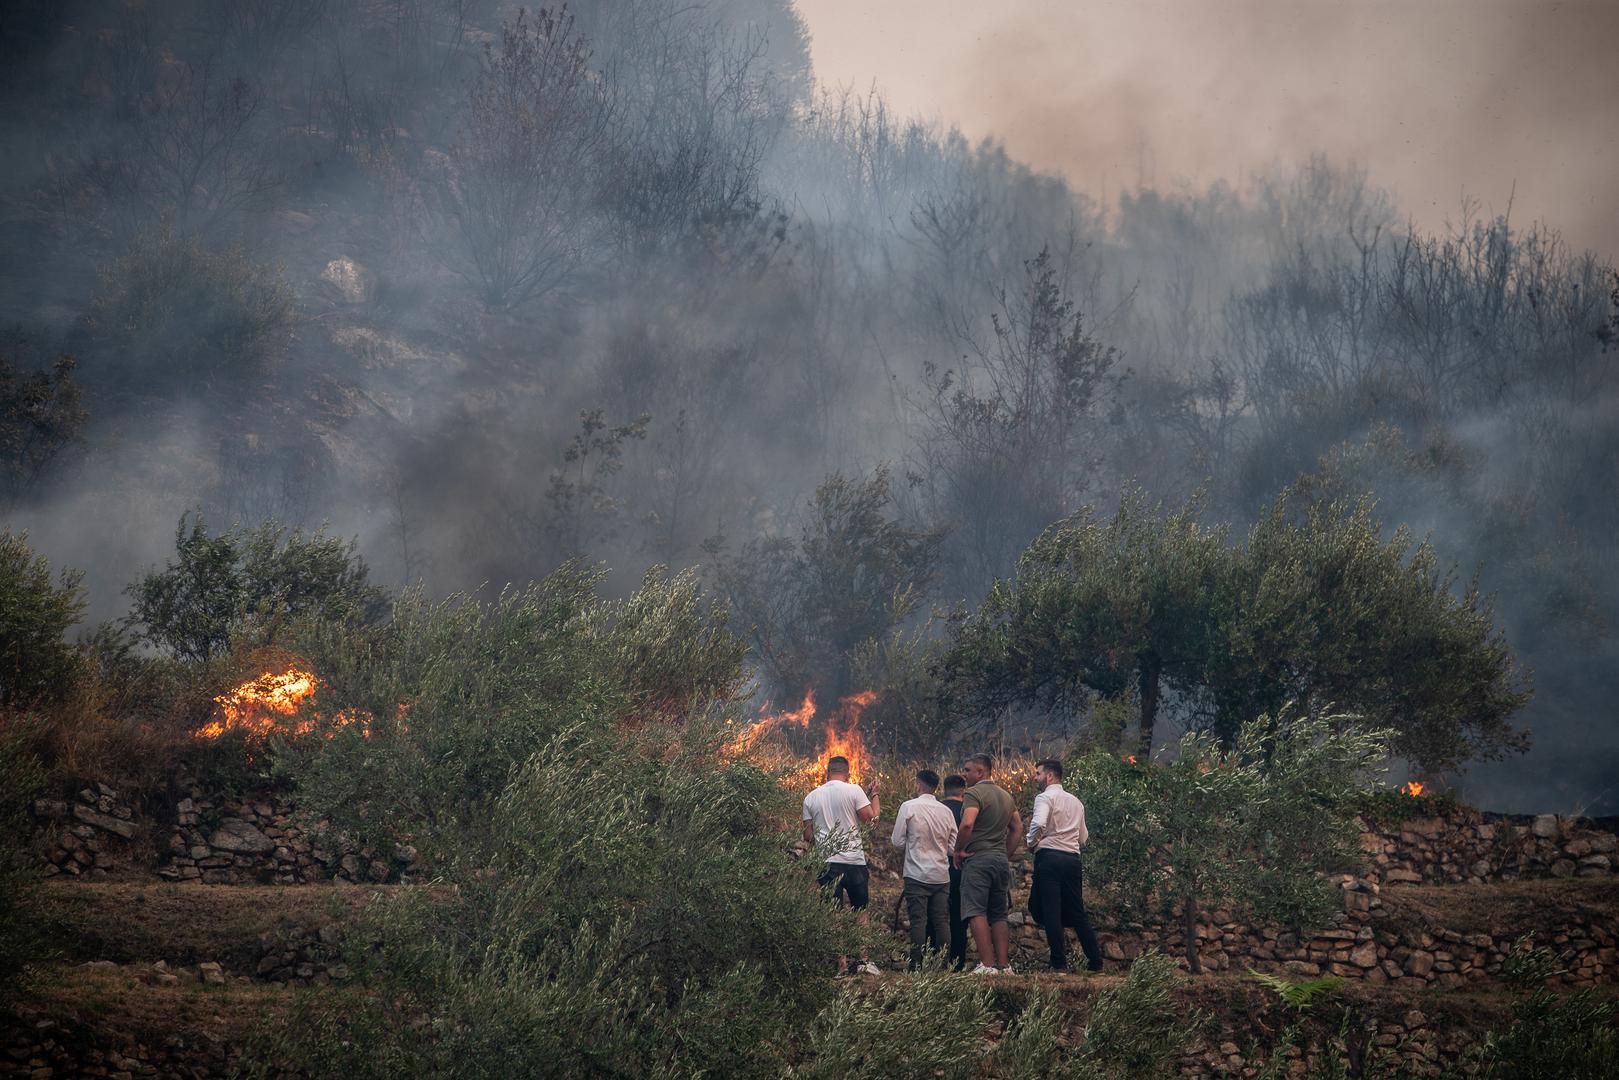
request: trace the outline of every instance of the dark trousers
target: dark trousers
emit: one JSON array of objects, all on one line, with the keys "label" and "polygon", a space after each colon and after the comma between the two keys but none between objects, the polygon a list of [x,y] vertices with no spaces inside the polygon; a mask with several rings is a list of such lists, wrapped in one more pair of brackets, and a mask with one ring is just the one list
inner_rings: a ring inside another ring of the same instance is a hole
[{"label": "dark trousers", "polygon": [[928,884],[906,877],[904,881],[903,896],[910,920],[911,966],[913,970],[920,967],[925,947],[930,940],[936,943],[946,934],[948,923],[948,883]]},{"label": "dark trousers", "polygon": [[[949,872],[950,878],[948,890],[948,959],[953,970],[960,971],[965,969],[968,936],[966,922],[961,915],[961,900],[960,895],[961,871],[952,865]],[[930,927],[927,943],[930,948],[936,949],[944,947],[945,943]]]},{"label": "dark trousers", "polygon": [[1083,903],[1082,862],[1078,855],[1067,852],[1036,850],[1030,905],[1031,913],[1045,930],[1053,969],[1066,969],[1065,927],[1074,929],[1091,970],[1102,968],[1102,955]]}]

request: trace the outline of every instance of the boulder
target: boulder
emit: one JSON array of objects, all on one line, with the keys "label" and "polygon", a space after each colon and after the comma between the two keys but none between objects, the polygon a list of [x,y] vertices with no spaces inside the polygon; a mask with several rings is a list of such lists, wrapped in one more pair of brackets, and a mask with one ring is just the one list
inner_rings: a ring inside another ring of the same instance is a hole
[{"label": "boulder", "polygon": [[1543,814],[1535,817],[1531,826],[1531,830],[1534,836],[1545,839],[1555,838],[1558,833],[1558,820],[1555,814]]},{"label": "boulder", "polygon": [[272,851],[276,844],[254,825],[239,819],[232,819],[224,822],[209,838],[209,845],[213,848],[240,854],[263,854]]},{"label": "boulder", "polygon": [[135,827],[133,823],[96,811],[85,805],[77,804],[73,807],[73,816],[78,820],[96,828],[113,833],[126,839],[132,838],[135,832]]}]

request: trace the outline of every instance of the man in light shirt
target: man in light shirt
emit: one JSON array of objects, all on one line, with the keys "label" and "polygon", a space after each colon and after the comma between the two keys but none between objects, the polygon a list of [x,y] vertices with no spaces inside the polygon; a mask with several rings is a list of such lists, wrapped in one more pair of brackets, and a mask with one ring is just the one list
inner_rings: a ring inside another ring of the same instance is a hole
[{"label": "man in light shirt", "polygon": [[1081,848],[1089,840],[1082,801],[1062,788],[1063,768],[1061,760],[1050,759],[1037,763],[1035,781],[1042,789],[1036,796],[1026,843],[1035,852],[1030,914],[1043,925],[1048,941],[1052,970],[1067,971],[1064,927],[1073,927],[1084,952],[1089,971],[1101,971],[1104,962],[1083,902]]},{"label": "man in light shirt", "polygon": [[[804,840],[821,851],[828,859],[818,881],[822,888],[830,890],[838,903],[857,913],[856,920],[861,926],[867,923],[865,910],[869,903],[869,871],[863,849],[860,826],[879,817],[880,806],[876,782],[872,782],[870,798],[860,786],[849,782],[850,767],[847,757],[835,756],[828,761],[826,782],[809,793],[804,799],[802,816]],[[859,970],[862,974],[877,975],[880,971],[863,956]],[[839,957],[839,972],[846,969],[847,957]]]},{"label": "man in light shirt", "polygon": [[920,970],[925,946],[930,938],[936,943],[947,940],[949,927],[950,854],[956,840],[957,829],[954,814],[934,797],[940,779],[933,770],[923,769],[916,773],[915,798],[904,802],[899,809],[891,838],[892,846],[904,850],[903,897],[909,913],[911,946],[910,971]]}]

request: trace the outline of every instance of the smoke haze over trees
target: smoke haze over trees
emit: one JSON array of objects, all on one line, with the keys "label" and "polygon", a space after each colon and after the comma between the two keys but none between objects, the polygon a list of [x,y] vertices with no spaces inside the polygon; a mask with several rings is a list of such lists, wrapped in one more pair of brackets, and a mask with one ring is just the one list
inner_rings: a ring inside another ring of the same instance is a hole
[{"label": "smoke haze over trees", "polygon": [[[1619,812],[1619,588],[1603,570],[1619,553],[1619,288],[1610,262],[1550,226],[1468,212],[1443,233],[1415,228],[1374,176],[1321,157],[1199,189],[1134,189],[1107,202],[946,127],[897,115],[877,93],[837,92],[815,81],[804,23],[787,0],[594,0],[547,12],[478,0],[113,3],[31,1],[0,13],[0,469],[7,524],[56,566],[83,567],[92,621],[125,614],[124,585],[170,560],[179,515],[199,509],[219,528],[278,525],[356,539],[377,584],[424,582],[429,593],[541,580],[569,558],[611,566],[610,587],[627,594],[655,564],[756,587],[736,605],[741,630],[809,642],[761,671],[774,693],[850,680],[855,656],[896,651],[933,611],[979,602],[1046,526],[1089,505],[1106,518],[1129,487],[1198,513],[1242,537],[1286,487],[1323,506],[1371,493],[1387,527],[1406,525],[1479,582],[1534,685],[1530,754],[1471,770],[1467,793],[1486,808]],[[1171,692],[1157,714],[1166,739],[1194,716]],[[817,587],[818,551],[845,569]]]}]

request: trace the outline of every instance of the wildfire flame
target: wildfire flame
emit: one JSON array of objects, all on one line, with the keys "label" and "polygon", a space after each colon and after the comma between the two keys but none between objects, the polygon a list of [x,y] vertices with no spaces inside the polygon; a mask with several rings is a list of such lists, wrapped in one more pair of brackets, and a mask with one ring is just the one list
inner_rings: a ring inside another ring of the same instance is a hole
[{"label": "wildfire flame", "polygon": [[260,739],[278,730],[290,735],[304,735],[313,729],[313,718],[297,717],[302,704],[314,694],[317,684],[314,674],[300,667],[293,667],[280,672],[267,672],[241,684],[231,691],[214,699],[220,707],[220,717],[195,732],[198,738],[217,739],[229,731],[240,730]]},{"label": "wildfire flame", "polygon": [[[316,676],[299,662],[294,661],[248,680],[213,700],[219,707],[219,717],[193,732],[196,738],[210,740],[219,739],[228,732],[239,731],[256,742],[274,733],[295,737],[313,733],[320,716],[302,711],[305,704],[311,699],[319,685]],[[366,711],[351,708],[338,711],[330,717],[328,736],[335,730],[357,725],[363,735],[370,737],[372,718]],[[407,708],[406,703],[400,703],[395,721],[403,727]]]},{"label": "wildfire flame", "polygon": [[[877,699],[876,691],[867,690],[840,698],[836,710],[826,717],[824,743],[820,754],[794,773],[791,783],[820,780],[830,759],[836,755],[849,759],[851,780],[858,783],[869,767],[869,760],[858,724],[862,711]],[[764,715],[738,732],[725,748],[726,757],[740,757],[753,750],[766,735],[789,726],[806,731],[818,713],[814,689],[805,694],[799,708],[771,713],[768,703],[764,706]]]},{"label": "wildfire flame", "polygon": [[1138,765],[1138,760],[1137,756],[1132,754],[1133,755],[1127,755],[1125,759],[1130,765]]},{"label": "wildfire flame", "polygon": [[862,711],[876,700],[876,692],[868,690],[839,699],[838,712],[827,720],[825,748],[816,765],[818,772],[823,773],[828,762],[835,756],[844,756],[850,763],[850,782],[859,783],[867,765],[867,755],[858,725]]},{"label": "wildfire flame", "polygon": [[1423,783],[1414,780],[1406,783],[1401,790],[1406,795],[1414,798],[1422,795],[1425,787]]},{"label": "wildfire flame", "polygon": [[[816,710],[814,690],[810,690],[806,694],[799,708],[765,715],[739,733],[727,747],[727,753],[732,756],[740,756],[746,753],[764,736],[785,725],[790,724],[806,730]],[[768,701],[763,708],[769,709]]]}]

